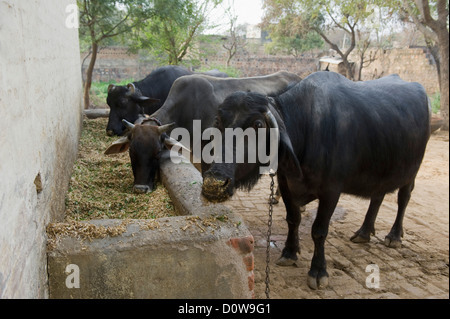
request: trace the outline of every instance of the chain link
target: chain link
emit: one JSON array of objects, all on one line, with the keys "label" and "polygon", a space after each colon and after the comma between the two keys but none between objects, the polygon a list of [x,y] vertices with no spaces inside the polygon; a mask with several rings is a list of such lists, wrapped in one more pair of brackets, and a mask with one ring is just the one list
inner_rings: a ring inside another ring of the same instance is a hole
[{"label": "chain link", "polygon": [[270,299],[270,281],[269,276],[270,270],[269,266],[270,260],[270,246],[271,242],[270,237],[271,239],[272,217],[273,212],[274,192],[274,179],[275,173],[271,171],[270,175],[271,179],[270,188],[270,192],[271,192],[269,200],[269,214],[268,227],[267,238],[266,259],[266,271],[265,269],[266,277],[265,281],[266,287],[265,292],[267,300],[268,299]]}]

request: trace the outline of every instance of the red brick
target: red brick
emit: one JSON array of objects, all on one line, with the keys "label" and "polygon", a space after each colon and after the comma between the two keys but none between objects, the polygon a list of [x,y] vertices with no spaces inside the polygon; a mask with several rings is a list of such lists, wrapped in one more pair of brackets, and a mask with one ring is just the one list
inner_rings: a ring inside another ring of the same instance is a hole
[{"label": "red brick", "polygon": [[245,264],[248,271],[250,271],[254,270],[254,258],[253,254],[246,255],[248,256],[243,257],[244,264]]},{"label": "red brick", "polygon": [[252,272],[253,273],[249,276],[248,277],[248,281],[249,291],[253,291],[254,289],[254,273]]},{"label": "red brick", "polygon": [[247,254],[252,252],[254,248],[254,241],[253,236],[246,236],[248,237],[238,238],[233,238],[229,240],[228,244],[240,252],[244,254]]}]

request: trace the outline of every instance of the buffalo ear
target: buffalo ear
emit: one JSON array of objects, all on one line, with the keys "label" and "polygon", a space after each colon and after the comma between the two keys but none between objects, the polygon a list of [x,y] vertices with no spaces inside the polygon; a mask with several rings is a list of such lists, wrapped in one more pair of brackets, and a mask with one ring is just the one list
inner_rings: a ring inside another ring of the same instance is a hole
[{"label": "buffalo ear", "polygon": [[177,150],[181,150],[179,149],[186,150],[187,152],[191,152],[191,150],[187,148],[181,143],[174,139],[170,137],[166,137],[164,140],[164,144],[170,151],[174,146],[177,147]]},{"label": "buffalo ear", "polygon": [[135,93],[136,88],[134,84],[135,83],[129,83],[127,86],[128,90],[133,94]]},{"label": "buffalo ear", "polygon": [[111,144],[105,152],[104,154],[106,155],[110,155],[117,154],[125,152],[129,149],[129,145],[130,141],[128,137],[129,136],[125,136],[123,137]]},{"label": "buffalo ear", "polygon": [[[303,174],[297,157],[295,153],[289,136],[283,121],[277,112],[269,105],[269,109],[265,116],[268,123],[269,127],[273,128],[277,128],[279,131],[279,137],[278,160],[278,170],[287,175],[296,178],[303,179]],[[272,103],[276,103],[273,100],[272,98]]]},{"label": "buffalo ear", "polygon": [[303,175],[301,167],[297,157],[295,153],[290,139],[288,135],[285,130],[280,130],[279,158],[279,170],[288,175],[295,178],[303,179]]}]

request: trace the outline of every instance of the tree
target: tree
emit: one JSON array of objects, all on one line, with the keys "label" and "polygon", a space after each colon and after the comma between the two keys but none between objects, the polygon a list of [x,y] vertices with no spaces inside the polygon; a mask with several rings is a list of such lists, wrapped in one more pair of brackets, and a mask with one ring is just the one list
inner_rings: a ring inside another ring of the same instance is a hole
[{"label": "tree", "polygon": [[[269,23],[277,25],[286,30],[301,34],[306,34],[313,31],[320,35],[325,42],[341,56],[346,72],[346,76],[350,79],[354,79],[353,67],[348,59],[350,54],[355,48],[357,44],[357,37],[358,27],[363,24],[368,17],[372,15],[372,8],[378,4],[379,0],[322,0],[318,1],[314,0],[265,0],[264,4],[266,9],[265,23]],[[349,36],[350,40],[349,46],[345,49],[341,46],[329,36],[330,31],[335,31],[342,30]]]},{"label": "tree", "polygon": [[363,24],[361,24],[357,30],[356,56],[359,58],[358,69],[358,73],[354,80],[361,81],[362,79],[362,70],[370,65],[378,58],[378,54],[380,51],[392,46],[392,39],[395,33],[394,30],[398,25],[393,18],[394,14],[390,7],[385,5],[386,6],[373,6],[368,8],[368,10],[373,13],[365,19]]},{"label": "tree", "polygon": [[139,0],[79,0],[77,1],[80,12],[80,37],[88,40],[91,44],[91,51],[92,53],[90,62],[86,72],[86,76],[84,92],[84,107],[87,109],[90,105],[89,94],[92,82],[92,75],[100,45],[108,39],[122,35],[130,31],[141,24],[146,20],[150,18],[153,12],[151,1]]},{"label": "tree", "polygon": [[245,38],[242,34],[244,33],[241,27],[237,25],[237,16],[234,10],[234,0],[232,2],[226,11],[229,21],[228,38],[225,39],[225,43],[221,46],[227,51],[227,60],[226,64],[227,68],[230,67],[230,63],[233,58],[237,53],[238,49],[243,48],[248,44]]},{"label": "tree", "polygon": [[371,45],[371,41],[370,36],[363,36],[360,31],[359,33],[358,31],[358,36],[359,40],[356,47],[357,55],[359,58],[359,62],[358,75],[356,79],[357,81],[361,81],[362,79],[362,72],[363,68],[370,66],[370,64],[376,60],[378,51],[378,47],[375,51],[371,51],[370,50],[368,58],[367,53]]},{"label": "tree", "polygon": [[207,19],[209,12],[223,0],[154,0],[154,8],[157,15],[142,28],[135,33],[136,42],[132,45],[134,50],[141,49],[150,49],[158,56],[164,56],[169,64],[174,65],[179,65],[193,46],[196,38],[207,25]]},{"label": "tree", "polygon": [[[424,35],[427,40],[434,43],[438,48],[439,57],[438,62],[439,63],[438,72],[441,100],[441,113],[445,122],[443,129],[449,130],[449,32],[448,28],[449,20],[449,4],[448,0],[439,0],[435,1],[427,0],[416,0],[412,1],[406,0],[398,0],[401,2],[393,1],[394,7],[402,8],[411,20]],[[433,45],[428,45],[432,47]]]},{"label": "tree", "polygon": [[300,57],[304,52],[310,51],[314,49],[320,49],[323,47],[324,43],[321,37],[317,33],[313,32],[308,32],[303,34],[299,33],[293,35],[280,33],[280,31],[275,28],[269,26],[268,29],[272,42],[266,44],[266,49],[269,53],[273,53],[280,52],[296,57]]}]

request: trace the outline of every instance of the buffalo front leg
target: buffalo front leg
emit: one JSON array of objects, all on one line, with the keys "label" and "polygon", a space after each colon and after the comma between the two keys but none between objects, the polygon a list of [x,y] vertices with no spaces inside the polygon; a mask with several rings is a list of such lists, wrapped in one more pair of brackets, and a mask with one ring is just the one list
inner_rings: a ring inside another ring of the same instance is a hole
[{"label": "buffalo front leg", "polygon": [[278,186],[275,193],[273,200],[272,198],[269,198],[269,204],[278,204],[281,197],[281,194]]},{"label": "buffalo front leg", "polygon": [[312,226],[312,237],[314,244],[314,252],[309,273],[308,274],[308,286],[312,289],[320,289],[328,286],[328,274],[326,269],[326,265],[324,245],[328,232],[329,225],[331,217],[338,202],[340,195],[340,193],[331,192],[323,196],[319,196],[319,205],[316,218]]},{"label": "buffalo front leg", "polygon": [[398,196],[398,210],[396,219],[393,226],[388,234],[385,239],[385,245],[392,248],[400,248],[402,243],[401,238],[403,235],[403,220],[406,208],[409,202],[411,195],[411,193],[414,188],[414,181],[411,183],[406,185],[399,189]]},{"label": "buffalo front leg", "polygon": [[385,194],[378,196],[373,196],[371,199],[370,204],[363,223],[360,229],[351,237],[351,241],[355,243],[366,243],[370,241],[370,236],[375,234],[375,228],[374,224],[380,207],[385,196]]},{"label": "buffalo front leg", "polygon": [[278,176],[279,188],[282,197],[285,204],[286,210],[286,219],[288,226],[288,234],[282,254],[280,258],[276,263],[277,265],[284,266],[289,266],[294,265],[298,258],[296,253],[300,253],[299,238],[298,231],[301,220],[300,208],[299,204],[296,203],[295,198],[289,190],[287,182],[285,178],[281,176]]}]

